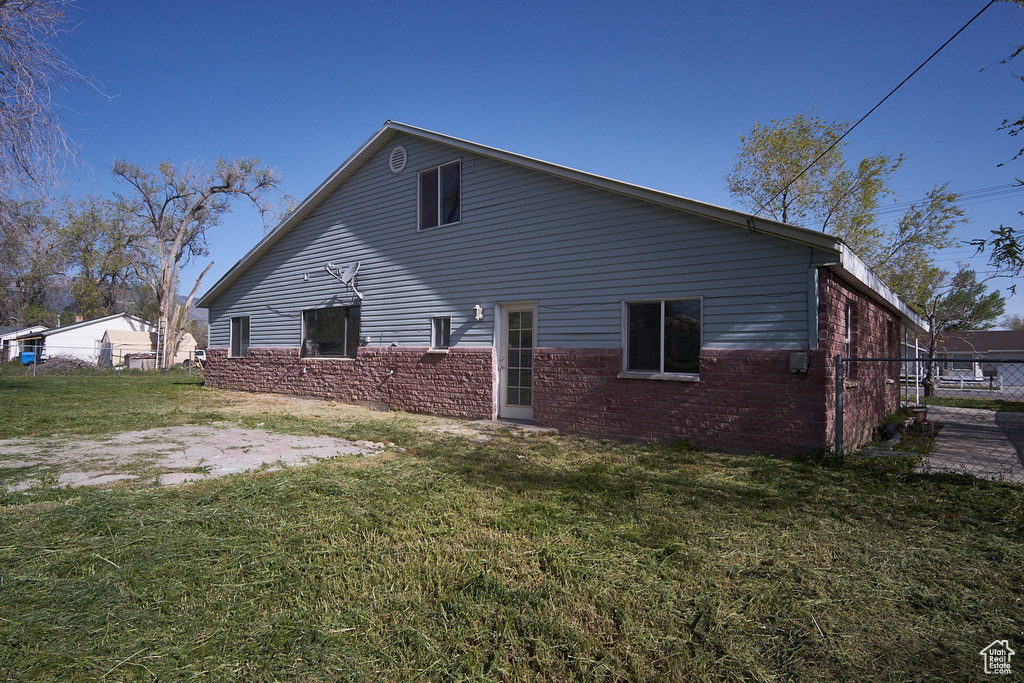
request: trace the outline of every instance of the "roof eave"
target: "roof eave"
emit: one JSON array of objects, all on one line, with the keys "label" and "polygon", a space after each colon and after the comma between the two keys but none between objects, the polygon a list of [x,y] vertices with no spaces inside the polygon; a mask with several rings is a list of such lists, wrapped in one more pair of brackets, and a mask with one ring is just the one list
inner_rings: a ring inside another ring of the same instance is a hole
[{"label": "roof eave", "polygon": [[882,303],[886,304],[899,312],[904,324],[918,334],[926,334],[930,328],[928,322],[911,308],[899,295],[871,270],[864,261],[845,245],[841,243],[840,262],[831,267],[850,280],[860,285],[863,291],[869,294]]}]

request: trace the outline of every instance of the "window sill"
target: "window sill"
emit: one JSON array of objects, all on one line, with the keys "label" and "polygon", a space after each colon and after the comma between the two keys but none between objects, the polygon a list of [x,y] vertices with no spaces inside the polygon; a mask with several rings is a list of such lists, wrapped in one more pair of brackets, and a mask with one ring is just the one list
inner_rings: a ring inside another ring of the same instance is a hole
[{"label": "window sill", "polygon": [[306,361],[355,361],[356,358],[345,356],[302,356],[299,360]]},{"label": "window sill", "polygon": [[431,348],[424,352],[428,355],[447,355],[449,352],[449,348]]},{"label": "window sill", "polygon": [[460,225],[462,221],[460,220],[455,222],[431,226],[423,227],[418,227],[416,232],[427,232]]},{"label": "window sill", "polygon": [[626,372],[620,372],[616,377],[624,379],[641,379],[667,381],[686,382],[699,382],[699,374],[684,374],[666,373],[644,372],[634,372],[628,371]]}]

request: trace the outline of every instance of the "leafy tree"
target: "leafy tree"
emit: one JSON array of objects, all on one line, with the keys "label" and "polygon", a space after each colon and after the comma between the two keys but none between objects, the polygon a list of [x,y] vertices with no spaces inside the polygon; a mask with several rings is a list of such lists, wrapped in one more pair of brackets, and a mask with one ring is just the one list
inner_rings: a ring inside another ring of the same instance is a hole
[{"label": "leafy tree", "polygon": [[954,243],[953,230],[966,221],[956,195],[945,185],[932,189],[922,202],[912,205],[892,231],[876,219],[881,199],[892,194],[887,185],[903,158],[882,153],[861,160],[855,169],[849,169],[843,157],[842,146],[834,144],[848,127],[847,122],[826,122],[819,118],[800,114],[764,127],[757,123],[749,136],[741,136],[742,142],[733,171],[727,176],[730,192],[745,206],[755,211],[763,207],[775,219],[828,232],[842,238],[867,264],[918,310],[925,310],[949,275],[935,264],[932,254]]},{"label": "leafy tree", "polygon": [[903,161],[902,157],[882,153],[862,159],[851,169],[845,162],[842,143],[836,143],[850,124],[844,121],[827,122],[816,116],[798,114],[789,119],[773,120],[766,127],[757,122],[748,136],[740,136],[741,143],[733,170],[726,176],[729,192],[744,206],[755,213],[764,211],[776,220],[837,235],[844,238],[856,249],[859,243],[871,240],[871,233],[880,200],[891,193],[887,186],[889,179]]},{"label": "leafy tree", "polygon": [[224,214],[230,210],[231,199],[246,197],[264,214],[270,209],[268,196],[280,180],[276,173],[255,158],[241,158],[229,160],[219,159],[211,173],[190,165],[180,169],[165,161],[153,172],[124,160],[116,161],[112,167],[112,173],[132,190],[128,195],[117,195],[125,212],[133,217],[135,229],[144,237],[152,259],[129,255],[134,272],[152,291],[159,313],[160,334],[164,341],[161,348],[163,355],[158,361],[162,367],[169,366],[180,344],[189,310],[203,278],[212,266],[212,261],[202,272],[182,306],[178,301],[177,290],[181,266],[207,254],[206,233],[220,222]]},{"label": "leafy tree", "polygon": [[118,203],[104,199],[87,197],[77,202],[66,201],[64,208],[63,223],[58,232],[59,238],[63,244],[72,274],[71,294],[74,312],[88,319],[125,311],[135,279],[131,261],[143,262],[148,256],[144,251],[145,238],[134,229]]},{"label": "leafy tree", "polygon": [[18,202],[0,198],[0,314],[3,323],[18,326],[41,324],[52,326],[57,323],[57,314],[61,309],[66,287],[64,275],[66,268],[64,253],[56,236],[56,222],[43,201]]},{"label": "leafy tree", "polygon": [[68,0],[0,0],[0,123],[0,191],[6,191],[13,185],[23,182],[35,184],[53,181],[59,173],[62,163],[73,151],[62,127],[52,94],[53,85],[83,81],[81,77],[65,58],[50,45],[67,24]]},{"label": "leafy tree", "polygon": [[[925,313],[930,327],[928,342],[928,358],[935,358],[939,342],[946,331],[982,330],[991,328],[1005,311],[1005,299],[999,291],[988,292],[985,280],[978,282],[975,270],[961,268],[955,275],[943,279],[936,294],[927,305]],[[934,364],[928,362],[924,384],[927,396],[934,395],[937,379]]]},{"label": "leafy tree", "polygon": [[[1014,277],[1019,276],[1024,269],[1024,248],[1021,244],[1021,236],[1018,230],[1010,226],[1001,225],[998,229],[990,230],[990,237],[970,241],[971,245],[976,247],[978,255],[988,250],[989,258],[989,265],[997,269],[1000,275]],[[1014,120],[1004,119],[999,130],[1007,130],[1010,137],[1017,137],[1024,129],[1024,116]],[[1024,45],[1019,45],[1004,59],[998,63],[1006,65],[1024,52]],[[1024,155],[1024,148],[1020,148],[1010,160],[1015,161]],[[1006,0],[1023,8],[1024,0]],[[1018,184],[1024,185],[1024,180],[1017,178]],[[1015,285],[1009,288],[1011,292],[1015,292]],[[1024,83],[1024,75],[1018,77]],[[1024,216],[1024,210],[1018,214]]]},{"label": "leafy tree", "polygon": [[956,228],[968,221],[958,203],[959,195],[949,192],[946,184],[931,190],[922,202],[911,205],[892,232],[874,228],[878,240],[872,244],[865,244],[862,251],[855,249],[874,270],[909,303],[922,312],[941,289],[943,281],[948,278],[948,273],[935,264],[933,254],[954,243],[953,234]]},{"label": "leafy tree", "polygon": [[1024,317],[1018,314],[1012,314],[1001,319],[999,323],[1000,326],[1008,330],[1017,331],[1024,331]]}]

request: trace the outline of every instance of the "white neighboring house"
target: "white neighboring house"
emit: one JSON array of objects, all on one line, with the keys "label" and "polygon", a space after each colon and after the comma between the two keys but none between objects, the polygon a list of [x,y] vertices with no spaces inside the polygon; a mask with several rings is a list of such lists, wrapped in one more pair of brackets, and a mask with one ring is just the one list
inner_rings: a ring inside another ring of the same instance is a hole
[{"label": "white neighboring house", "polygon": [[108,330],[153,332],[157,329],[155,324],[127,314],[123,313],[32,333],[24,332],[18,334],[17,340],[22,343],[35,344],[40,347],[40,359],[62,356],[73,357],[95,365],[100,357],[103,336]]},{"label": "white neighboring house", "polygon": [[7,362],[17,359],[23,351],[30,351],[34,350],[34,343],[22,338],[26,335],[35,335],[48,329],[46,326],[33,326],[31,327],[17,329],[0,336],[0,361]]}]

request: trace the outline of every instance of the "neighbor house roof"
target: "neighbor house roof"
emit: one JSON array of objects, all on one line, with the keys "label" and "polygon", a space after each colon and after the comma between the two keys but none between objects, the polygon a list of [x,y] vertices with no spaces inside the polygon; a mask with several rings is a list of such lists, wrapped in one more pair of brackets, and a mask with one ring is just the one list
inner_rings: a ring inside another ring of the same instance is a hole
[{"label": "neighbor house roof", "polygon": [[55,328],[30,328],[17,334],[16,339],[35,337],[43,337],[105,322],[124,317],[145,325],[153,325],[144,320],[125,313],[119,313],[103,317],[80,322]]},{"label": "neighbor house roof", "polygon": [[980,354],[996,352],[1019,352],[1024,356],[1024,331],[1004,330],[985,330],[983,331],[968,331],[946,332],[938,344],[939,350],[948,353],[975,353]]},{"label": "neighbor house roof", "polygon": [[41,332],[46,329],[46,325],[35,325],[30,328],[0,328],[5,331],[0,333],[0,339],[7,341],[13,339],[17,339],[20,335],[27,334],[35,334]]},{"label": "neighbor house roof", "polygon": [[138,331],[106,330],[103,337],[103,342],[119,347],[125,347],[129,346],[148,349],[155,347],[156,341],[156,332]]},{"label": "neighbor house roof", "polygon": [[300,203],[298,207],[260,241],[203,295],[196,305],[205,308],[289,231],[296,226],[393,138],[401,133],[533,170],[560,178],[708,218],[742,229],[773,235],[780,238],[808,245],[836,255],[836,261],[827,265],[849,279],[867,293],[898,310],[908,325],[924,332],[928,327],[927,322],[917,314],[890,288],[869,270],[866,264],[839,239],[830,235],[636,185],[615,180],[388,120],[376,133],[353,153],[343,164]]}]

